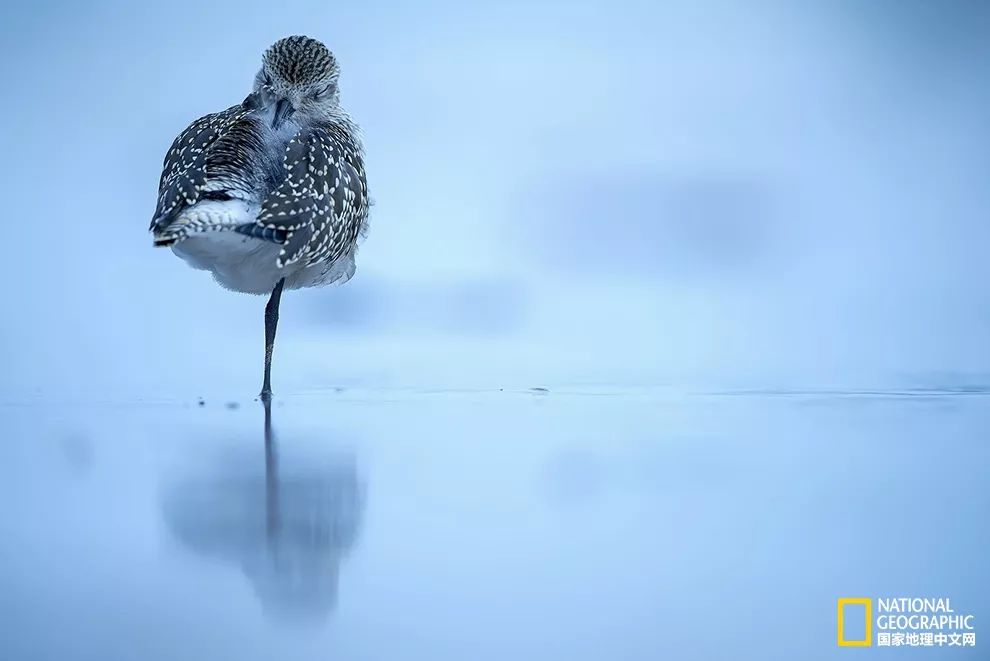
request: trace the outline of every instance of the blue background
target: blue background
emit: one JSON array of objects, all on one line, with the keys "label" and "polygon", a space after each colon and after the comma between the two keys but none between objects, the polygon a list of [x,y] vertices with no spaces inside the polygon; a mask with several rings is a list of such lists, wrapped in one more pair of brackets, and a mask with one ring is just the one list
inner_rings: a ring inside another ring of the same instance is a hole
[{"label": "blue background", "polygon": [[543,2],[458,3],[192,2],[9,3],[2,9],[4,102],[0,107],[0,175],[8,232],[0,273],[6,283],[0,335],[6,350],[5,390],[187,394],[193,388],[254,389],[260,373],[263,299],[228,293],[166,251],[152,249],[148,229],[163,155],[175,134],[194,118],[241,101],[267,44],[288,33],[305,33],[323,39],[341,60],[342,103],[364,127],[373,215],[354,280],[346,287],[293,292],[285,297],[274,381],[284,392],[346,384],[413,386],[519,386],[592,383],[763,386],[846,386],[985,381],[989,352],[988,238],[987,9],[985,3]]},{"label": "blue background", "polygon": [[[596,660],[847,659],[856,651],[836,647],[835,599],[845,596],[948,596],[957,609],[987,622],[990,392],[990,222],[988,90],[990,4],[976,1],[674,2],[177,2],[5,3],[0,11],[0,191],[5,209],[0,302],[0,660],[255,659]],[[274,435],[267,438],[256,394],[261,380],[264,298],[230,293],[153,244],[148,231],[164,152],[189,121],[243,100],[268,44],[293,32],[324,39],[340,60],[342,103],[364,127],[373,216],[354,279],[343,287],[288,292],[283,299],[274,371]],[[986,657],[979,648],[950,651],[954,660]],[[867,654],[893,659],[904,650],[874,649]]]}]

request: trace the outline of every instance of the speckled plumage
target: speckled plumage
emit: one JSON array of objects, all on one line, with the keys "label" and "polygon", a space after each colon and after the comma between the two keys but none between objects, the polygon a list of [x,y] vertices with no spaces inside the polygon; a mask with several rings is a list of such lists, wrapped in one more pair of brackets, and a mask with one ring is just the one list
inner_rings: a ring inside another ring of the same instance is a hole
[{"label": "speckled plumage", "polygon": [[181,238],[181,233],[193,229],[190,225],[172,226],[180,213],[198,203],[205,193],[224,193],[237,199],[249,199],[256,194],[257,174],[252,167],[264,149],[259,135],[249,118],[251,112],[240,104],[218,113],[208,115],[195,121],[176,138],[166,155],[160,180],[158,204],[150,227],[159,242],[171,238]]},{"label": "speckled plumage", "polygon": [[301,84],[308,85],[329,82],[338,75],[338,66],[332,53],[320,41],[304,36],[296,35],[281,39],[266,50],[263,57],[265,69],[275,76],[291,84],[297,85]]},{"label": "speckled plumage", "polygon": [[285,231],[285,240],[277,262],[280,268],[302,260],[308,265],[324,262],[334,262],[357,240],[367,214],[367,191],[360,152],[349,142],[346,128],[339,126],[326,125],[302,131],[293,137],[286,149],[284,164],[287,175],[281,184],[264,200],[257,222],[268,230]]},{"label": "speckled plumage", "polygon": [[[175,139],[165,158],[156,211],[151,226],[156,245],[167,245],[196,268],[210,269],[223,286],[248,293],[269,293],[277,280],[286,278],[285,288],[312,286],[349,279],[354,270],[353,259],[358,239],[366,229],[369,205],[362,147],[357,126],[339,106],[336,82],[339,69],[331,53],[320,42],[304,37],[288,37],[266,50],[254,89],[243,103],[195,121]],[[272,101],[292,105],[284,122]]]}]

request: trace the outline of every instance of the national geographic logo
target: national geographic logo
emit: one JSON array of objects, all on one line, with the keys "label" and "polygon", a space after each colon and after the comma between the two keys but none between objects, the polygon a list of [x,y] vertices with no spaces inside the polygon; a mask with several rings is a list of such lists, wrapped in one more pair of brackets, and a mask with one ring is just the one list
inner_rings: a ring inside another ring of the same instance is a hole
[{"label": "national geographic logo", "polygon": [[[955,611],[949,598],[889,597],[876,599],[859,597],[855,598],[839,598],[837,604],[837,644],[841,647],[912,647],[976,647],[975,617],[971,614]],[[847,632],[853,628],[857,629],[852,638],[848,637]]]}]

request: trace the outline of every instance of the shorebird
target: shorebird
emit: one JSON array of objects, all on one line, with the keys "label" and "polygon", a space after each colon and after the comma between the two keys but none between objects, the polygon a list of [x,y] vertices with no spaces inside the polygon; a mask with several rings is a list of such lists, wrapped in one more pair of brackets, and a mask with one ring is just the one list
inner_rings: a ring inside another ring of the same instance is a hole
[{"label": "shorebird", "polygon": [[362,146],[358,126],[340,106],[338,84],[339,68],[335,58],[323,43],[305,36],[291,36],[277,41],[265,51],[251,91],[242,103],[198,119],[176,137],[164,160],[156,211],[150,227],[156,246],[166,246],[194,268],[210,271],[221,286],[239,292],[270,295],[265,311],[265,349],[262,400],[271,400],[271,365],[282,290],[347,282],[354,274],[356,243],[366,233],[369,204]]}]

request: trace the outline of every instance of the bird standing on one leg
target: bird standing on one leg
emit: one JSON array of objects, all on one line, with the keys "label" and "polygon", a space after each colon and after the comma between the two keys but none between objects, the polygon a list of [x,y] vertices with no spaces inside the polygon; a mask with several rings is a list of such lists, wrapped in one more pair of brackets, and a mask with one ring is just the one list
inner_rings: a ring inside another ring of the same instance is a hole
[{"label": "bird standing on one leg", "polygon": [[332,53],[319,41],[299,35],[279,40],[266,51],[251,94],[240,104],[195,121],[175,139],[165,158],[156,211],[151,226],[155,246],[168,246],[194,268],[208,270],[223,287],[240,292],[271,295],[265,313],[265,361],[262,399],[271,398],[270,371],[281,291],[348,281],[354,273],[357,241],[366,232],[369,203],[359,128],[339,105],[338,66]]}]

